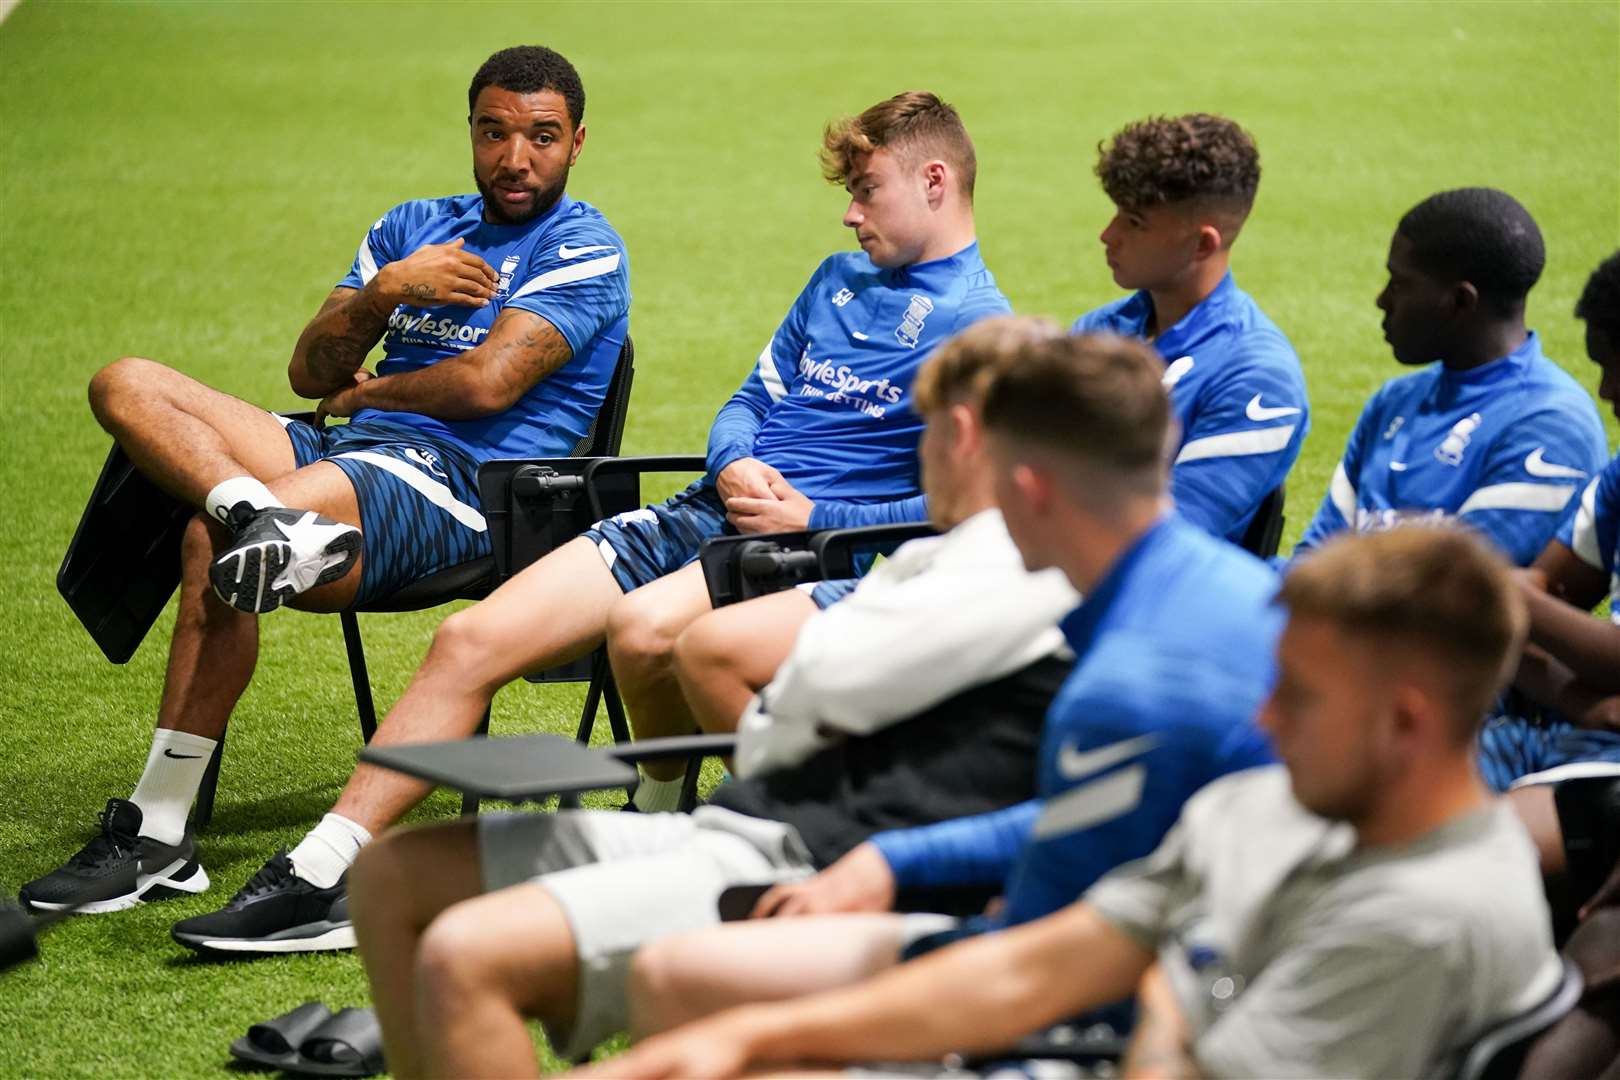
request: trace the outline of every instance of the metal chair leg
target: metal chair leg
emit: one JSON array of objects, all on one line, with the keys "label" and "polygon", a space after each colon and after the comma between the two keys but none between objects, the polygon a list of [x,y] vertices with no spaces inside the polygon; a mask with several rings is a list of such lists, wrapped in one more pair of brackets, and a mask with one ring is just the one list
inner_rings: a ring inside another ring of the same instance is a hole
[{"label": "metal chair leg", "polygon": [[[461,813],[465,816],[477,816],[480,811],[480,798],[475,794],[469,792],[463,794]],[[490,729],[491,707],[487,704],[479,725],[474,734],[475,737],[488,735]]]},{"label": "metal chair leg", "polygon": [[192,827],[199,832],[207,827],[211,819],[215,799],[225,740],[225,732],[222,731],[204,773],[191,816]]},{"label": "metal chair leg", "polygon": [[363,741],[369,744],[376,730],[377,721],[362,640],[356,614],[352,611],[342,611],[340,616]]}]

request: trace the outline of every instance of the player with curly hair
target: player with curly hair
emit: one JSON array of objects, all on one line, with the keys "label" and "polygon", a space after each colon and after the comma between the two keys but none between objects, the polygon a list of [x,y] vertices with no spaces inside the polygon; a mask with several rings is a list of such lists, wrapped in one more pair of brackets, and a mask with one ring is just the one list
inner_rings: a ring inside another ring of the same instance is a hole
[{"label": "player with curly hair", "polygon": [[1171,488],[1182,516],[1216,535],[1240,542],[1261,500],[1285,480],[1309,428],[1309,404],[1299,359],[1285,335],[1234,282],[1230,270],[1231,249],[1253,206],[1260,179],[1259,153],[1252,136],[1233,120],[1200,112],[1176,117],[1152,117],[1128,124],[1099,146],[1096,175],[1117,210],[1100,236],[1115,282],[1134,293],[1079,317],[1075,331],[1109,331],[1148,339],[1168,364],[1164,378],[1180,428]]}]

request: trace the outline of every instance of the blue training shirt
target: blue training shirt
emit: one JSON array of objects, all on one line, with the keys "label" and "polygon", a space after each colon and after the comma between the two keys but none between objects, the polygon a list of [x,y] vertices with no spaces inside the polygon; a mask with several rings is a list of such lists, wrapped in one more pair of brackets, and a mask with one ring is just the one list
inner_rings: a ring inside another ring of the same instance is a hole
[{"label": "blue training shirt", "polygon": [[729,463],[750,456],[775,467],[791,485],[814,501],[811,528],[845,527],[922,520],[928,515],[920,487],[917,450],[924,424],[913,408],[910,393],[916,370],[937,345],[980,318],[1006,313],[1011,309],[973,243],[949,257],[895,269],[880,269],[862,252],[836,253],[821,263],[760,355],[755,368],[715,418],[707,445],[707,479],[710,484]]},{"label": "blue training shirt", "polygon": [[1529,565],[1553,536],[1571,499],[1608,457],[1603,428],[1590,396],[1573,378],[1544,356],[1533,331],[1514,353],[1468,371],[1452,371],[1439,362],[1387,382],[1372,396],[1357,422],[1321,506],[1295,550],[1296,556],[1317,546],[1339,530],[1373,531],[1411,520],[1459,520],[1477,529],[1518,565]]},{"label": "blue training shirt", "polygon": [[902,887],[1005,884],[1006,905],[995,924],[1006,925],[1037,919],[1073,901],[1106,871],[1151,852],[1176,820],[1186,799],[1216,777],[1274,760],[1269,742],[1253,722],[1275,679],[1275,646],[1285,615],[1273,601],[1279,581],[1268,565],[1171,513],[1140,538],[1061,624],[1078,660],[1047,713],[1038,765],[1036,799],[1001,811],[873,836]]},{"label": "blue training shirt", "polygon": [[483,258],[500,276],[497,295],[483,308],[447,304],[429,308],[399,304],[389,318],[378,375],[391,375],[417,370],[482,344],[501,311],[514,307],[543,317],[566,338],[573,355],[567,363],[540,381],[504,412],[472,420],[443,420],[415,413],[362,409],[351,422],[378,419],[410,427],[462,447],[476,459],[568,455],[588,430],[602,403],[628,329],[629,291],[628,264],[623,242],[597,209],[564,195],[547,213],[517,226],[484,221],[482,196],[474,194],[406,202],[392,209],[369,230],[341,287],[360,289],[384,266],[426,246],[464,238],[464,249]]},{"label": "blue training shirt", "polygon": [[1595,569],[1610,575],[1610,620],[1620,627],[1620,454],[1617,454],[1596,478],[1590,481],[1581,495],[1575,513],[1567,517],[1557,537],[1584,562]]},{"label": "blue training shirt", "polygon": [[[1228,271],[1214,291],[1152,343],[1167,365],[1164,382],[1181,429],[1181,440],[1172,470],[1172,492],[1181,515],[1213,534],[1239,544],[1261,500],[1286,479],[1309,429],[1309,407],[1305,381],[1297,354],[1284,334],[1234,282]],[[1078,317],[1072,328],[1075,333],[1104,331],[1142,337],[1153,312],[1151,294],[1143,290]]]}]

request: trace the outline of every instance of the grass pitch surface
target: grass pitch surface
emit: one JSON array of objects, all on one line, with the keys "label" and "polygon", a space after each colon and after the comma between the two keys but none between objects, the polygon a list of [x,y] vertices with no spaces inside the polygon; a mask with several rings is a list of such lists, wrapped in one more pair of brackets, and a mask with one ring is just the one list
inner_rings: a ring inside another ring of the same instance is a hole
[{"label": "grass pitch surface", "polygon": [[[1315,426],[1290,482],[1289,541],[1315,508],[1362,401],[1397,370],[1380,337],[1374,301],[1392,225],[1411,204],[1441,188],[1486,183],[1515,193],[1543,225],[1550,261],[1531,308],[1549,353],[1592,386],[1570,309],[1586,275],[1619,240],[1620,12],[1613,3],[1267,4],[362,5],[24,3],[0,25],[0,343],[5,367],[0,409],[0,728],[0,891],[50,869],[83,841],[106,797],[130,792],[148,748],[170,617],[125,668],[106,664],[54,591],[53,576],[108,444],[85,408],[84,384],[99,366],[126,353],[156,358],[265,406],[293,407],[284,365],[298,331],[348,265],[365,228],[396,202],[470,188],[463,94],[473,69],[496,47],[541,40],[573,58],[587,82],[589,139],[570,191],[604,209],[630,244],[639,368],[626,452],[691,452],[821,255],[851,244],[839,222],[844,200],[818,178],[814,155],[821,124],[905,88],[932,87],[960,108],[979,146],[979,229],[985,256],[1018,310],[1067,318],[1115,296],[1095,238],[1109,209],[1091,174],[1097,140],[1141,114],[1208,109],[1236,116],[1257,135],[1266,171],[1257,208],[1236,250],[1237,277],[1296,342],[1310,382]],[[337,794],[358,743],[337,619],[280,613],[263,620],[263,661],[233,723],[215,823],[200,845],[215,886],[206,896],[71,922],[47,939],[42,960],[0,979],[0,1073],[36,1077],[216,1074],[245,1027],[310,998],[355,1005],[366,997],[358,959],[347,955],[200,963],[166,937],[172,920],[215,908],[278,846],[294,843]],[[363,619],[379,704],[391,703],[426,648],[439,612]],[[579,694],[520,686],[497,700],[499,731],[568,730]],[[449,817],[454,801],[439,795],[416,818]]]}]

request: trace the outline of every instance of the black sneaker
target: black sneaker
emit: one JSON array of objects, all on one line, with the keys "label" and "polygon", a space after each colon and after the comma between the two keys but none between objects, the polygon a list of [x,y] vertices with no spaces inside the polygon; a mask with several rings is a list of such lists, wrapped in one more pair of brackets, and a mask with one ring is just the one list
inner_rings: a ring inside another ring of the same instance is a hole
[{"label": "black sneaker", "polygon": [[23,886],[18,898],[31,909],[49,911],[76,907],[81,913],[106,913],[188,893],[201,893],[209,887],[209,878],[196,859],[193,837],[189,829],[177,846],[139,835],[143,812],[133,802],[111,798],[100,815],[100,833],[58,869]]},{"label": "black sneaker", "polygon": [[345,879],[323,890],[295,876],[285,849],[273,856],[221,910],[175,923],[170,933],[177,942],[197,951],[239,953],[281,953],[349,949],[355,946],[354,932],[347,911]]},{"label": "black sneaker", "polygon": [[330,520],[310,510],[267,508],[254,511],[241,503],[230,512],[229,523],[235,531],[235,540],[209,567],[210,584],[221,601],[242,611],[257,613],[271,611],[293,596],[344,577],[361,553],[362,535],[358,527]]}]

